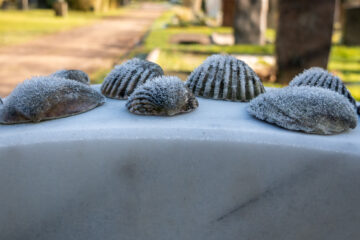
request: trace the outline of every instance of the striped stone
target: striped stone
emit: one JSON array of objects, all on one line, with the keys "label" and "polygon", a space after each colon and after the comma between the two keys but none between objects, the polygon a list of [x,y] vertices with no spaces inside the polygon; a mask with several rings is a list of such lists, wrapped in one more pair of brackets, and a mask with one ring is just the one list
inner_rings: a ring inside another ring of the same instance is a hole
[{"label": "striped stone", "polygon": [[102,94],[109,98],[120,99],[126,99],[130,96],[137,86],[144,84],[148,80],[160,76],[164,75],[162,68],[158,65],[154,63],[148,61],[135,58],[115,67],[106,77],[101,87]]},{"label": "striped stone", "polygon": [[261,81],[254,71],[244,62],[228,55],[212,55],[205,60],[204,63],[197,68],[191,73],[186,82],[186,86],[197,96],[214,99],[223,100],[247,102],[254,98],[260,94],[266,92]]},{"label": "striped stone", "polygon": [[289,86],[309,86],[325,88],[336,92],[344,96],[356,107],[356,102],[340,78],[321,68],[317,67],[312,68],[308,69],[303,72],[295,77],[289,84]]}]

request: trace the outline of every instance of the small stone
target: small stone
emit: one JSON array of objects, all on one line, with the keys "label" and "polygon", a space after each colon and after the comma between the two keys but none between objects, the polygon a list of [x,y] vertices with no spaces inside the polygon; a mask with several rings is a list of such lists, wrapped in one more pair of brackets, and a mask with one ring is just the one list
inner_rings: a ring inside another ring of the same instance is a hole
[{"label": "small stone", "polygon": [[5,98],[2,104],[0,104],[0,123],[5,124],[10,124],[30,122],[39,122],[41,121],[65,117],[85,112],[105,103],[105,98],[99,93],[89,86],[79,82],[63,78],[49,77],[35,77],[25,81],[17,86],[9,96]]},{"label": "small stone", "polygon": [[151,80],[138,87],[129,98],[126,106],[130,112],[141,115],[155,115],[170,116],[182,113],[186,113],[195,110],[198,106],[198,102],[193,94],[183,83],[179,78],[170,76],[163,76]]},{"label": "small stone", "polygon": [[357,122],[358,118],[352,104],[348,100],[347,98],[333,91],[318,87],[300,86],[302,87],[287,87],[280,89],[272,90],[265,93],[252,100],[249,104],[248,112],[257,118],[290,130],[302,131],[307,133],[322,134],[333,134],[340,133],[357,126]]},{"label": "small stone", "polygon": [[164,73],[162,69],[158,64],[145,60],[136,58],[129,60],[120,65],[117,65],[106,77],[103,82],[101,87],[101,91],[103,95],[109,98],[120,99],[127,99],[139,85],[143,84],[150,79],[163,75]]},{"label": "small stone", "polygon": [[313,67],[306,70],[300,74],[295,77],[289,84],[289,86],[311,86],[325,88],[336,92],[346,97],[354,106],[356,109],[356,102],[340,78],[327,71],[324,69],[317,67]]},{"label": "small stone", "polygon": [[212,55],[205,60],[202,64],[191,73],[186,82],[186,86],[197,96],[208,98],[221,100],[238,101],[246,102],[254,98],[265,91],[265,90],[261,81],[254,71],[244,62],[235,58],[235,57],[228,55]]},{"label": "small stone", "polygon": [[84,71],[71,69],[72,70],[60,70],[55,72],[50,75],[50,77],[63,78],[77,81],[81,83],[88,84],[90,84],[90,79],[89,77]]},{"label": "small stone", "polygon": [[204,34],[174,34],[170,39],[170,43],[175,44],[196,44],[207,45],[211,43],[209,36]]}]

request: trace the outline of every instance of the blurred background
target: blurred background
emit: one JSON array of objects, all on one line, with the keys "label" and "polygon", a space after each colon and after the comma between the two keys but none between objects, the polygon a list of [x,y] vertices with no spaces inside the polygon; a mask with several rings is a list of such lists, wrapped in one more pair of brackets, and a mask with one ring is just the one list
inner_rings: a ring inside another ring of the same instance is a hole
[{"label": "blurred background", "polygon": [[161,65],[166,74],[175,75],[185,80],[189,74],[209,56],[216,53],[225,53],[230,54],[246,62],[255,70],[266,86],[279,87],[286,85],[295,75],[312,66],[325,67],[343,80],[355,98],[360,101],[360,0],[303,0],[299,1],[279,0],[181,0],[162,1],[118,0],[0,0],[0,97],[6,97],[18,83],[33,76],[46,75],[60,69],[79,69],[88,73],[93,83],[101,83],[113,66],[133,57],[147,59]]}]

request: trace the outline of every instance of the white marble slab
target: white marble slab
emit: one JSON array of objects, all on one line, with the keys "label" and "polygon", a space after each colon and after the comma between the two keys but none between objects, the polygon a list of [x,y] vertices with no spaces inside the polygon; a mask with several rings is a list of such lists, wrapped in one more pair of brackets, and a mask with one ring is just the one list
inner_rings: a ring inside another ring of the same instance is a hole
[{"label": "white marble slab", "polygon": [[193,113],[170,117],[147,117],[130,114],[124,107],[125,101],[107,100],[106,104],[92,111],[72,117],[33,124],[0,126],[0,240],[7,240],[116,240],[211,240],[264,239],[319,240],[360,239],[360,128],[335,136],[320,136],[288,131],[257,120],[248,115],[245,110],[247,104],[199,99],[200,107]]}]

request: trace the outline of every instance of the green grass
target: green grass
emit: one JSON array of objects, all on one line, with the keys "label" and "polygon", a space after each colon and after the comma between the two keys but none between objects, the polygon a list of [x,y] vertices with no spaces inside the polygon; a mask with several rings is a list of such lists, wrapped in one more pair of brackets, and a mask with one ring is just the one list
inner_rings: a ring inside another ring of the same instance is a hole
[{"label": "green grass", "polygon": [[349,86],[349,88],[352,93],[356,98],[356,99],[360,100],[360,46],[356,47],[337,46],[333,46],[331,53],[328,67],[330,71],[335,72],[342,80],[346,82],[359,83],[359,85]]},{"label": "green grass", "polygon": [[194,66],[199,66],[208,56],[209,55],[197,54],[196,55],[189,53],[184,53],[176,51],[161,51],[159,57],[158,62],[157,62],[165,71],[170,72],[190,72],[194,70]]},{"label": "green grass", "polygon": [[112,69],[104,68],[103,69],[99,69],[93,73],[89,76],[91,80],[91,83],[94,84],[100,84],[102,83],[104,79],[111,70]]},{"label": "green grass", "polygon": [[0,11],[0,47],[3,46],[16,44],[25,42],[36,37],[56,32],[70,29],[76,27],[90,24],[104,16],[121,15],[126,9],[118,9],[103,13],[84,12],[76,11],[70,11],[67,17],[63,18],[54,16],[54,10],[48,9],[35,9],[37,10],[20,11],[16,10]]}]

